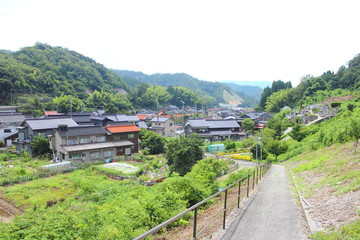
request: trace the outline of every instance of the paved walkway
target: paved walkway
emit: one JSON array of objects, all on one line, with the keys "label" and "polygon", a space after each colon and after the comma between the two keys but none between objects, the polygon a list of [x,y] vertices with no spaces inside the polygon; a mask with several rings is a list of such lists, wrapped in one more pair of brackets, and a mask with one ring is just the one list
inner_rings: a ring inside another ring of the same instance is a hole
[{"label": "paved walkway", "polygon": [[261,188],[243,214],[239,215],[232,225],[223,237],[224,240],[281,240],[299,240],[308,239],[307,234],[302,225],[302,217],[298,209],[295,205],[294,197],[290,190],[288,179],[286,173],[285,167],[277,165],[273,165],[261,186]]}]

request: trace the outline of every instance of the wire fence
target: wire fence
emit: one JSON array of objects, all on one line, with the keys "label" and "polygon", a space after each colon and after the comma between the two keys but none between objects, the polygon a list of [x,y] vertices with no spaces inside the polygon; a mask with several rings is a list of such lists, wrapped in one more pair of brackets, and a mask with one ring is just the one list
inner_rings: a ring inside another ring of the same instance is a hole
[{"label": "wire fence", "polygon": [[[240,179],[209,197],[155,227],[133,239],[133,240],[150,239],[172,240],[173,239],[206,239],[213,238],[215,233],[220,229],[226,229],[227,219],[229,215],[235,209],[241,209],[241,203],[243,198],[248,198],[265,174],[271,168],[271,163],[267,163],[258,166],[252,171]],[[177,222],[184,218],[187,219],[190,214],[190,224],[187,228],[191,228],[191,231],[186,231],[183,227],[178,227],[179,231],[172,231],[169,227],[172,223]],[[168,237],[171,230],[171,237]]]}]

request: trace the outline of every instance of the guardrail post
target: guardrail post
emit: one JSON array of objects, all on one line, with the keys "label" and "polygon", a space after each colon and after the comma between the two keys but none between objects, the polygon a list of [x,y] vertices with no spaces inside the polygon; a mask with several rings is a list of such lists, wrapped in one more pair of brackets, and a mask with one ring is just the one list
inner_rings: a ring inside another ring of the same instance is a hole
[{"label": "guardrail post", "polygon": [[254,169],[253,175],[252,188],[254,191],[255,183],[255,171]]},{"label": "guardrail post", "polygon": [[197,225],[197,208],[195,208],[194,211],[194,220],[193,235],[193,239],[196,239]]},{"label": "guardrail post", "polygon": [[247,184],[247,197],[249,197],[249,192],[250,178],[250,174],[248,175]]},{"label": "guardrail post", "polygon": [[224,206],[224,210],[223,223],[223,229],[225,229],[226,216],[227,202],[228,189],[226,189],[225,192]]},{"label": "guardrail post", "polygon": [[243,181],[239,181],[238,192],[238,202],[237,207],[240,208],[240,201],[241,187],[241,182]]}]

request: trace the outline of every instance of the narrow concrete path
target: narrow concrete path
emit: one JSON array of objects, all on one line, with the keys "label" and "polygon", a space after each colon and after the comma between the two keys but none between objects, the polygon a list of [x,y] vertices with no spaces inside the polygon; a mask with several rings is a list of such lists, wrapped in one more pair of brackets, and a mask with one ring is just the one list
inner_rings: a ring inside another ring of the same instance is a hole
[{"label": "narrow concrete path", "polygon": [[222,239],[227,240],[298,240],[308,239],[306,231],[303,225],[304,221],[301,213],[295,203],[295,196],[290,191],[290,186],[286,172],[285,167],[277,165],[273,165],[263,182],[260,189],[252,201],[243,214],[239,215]]}]

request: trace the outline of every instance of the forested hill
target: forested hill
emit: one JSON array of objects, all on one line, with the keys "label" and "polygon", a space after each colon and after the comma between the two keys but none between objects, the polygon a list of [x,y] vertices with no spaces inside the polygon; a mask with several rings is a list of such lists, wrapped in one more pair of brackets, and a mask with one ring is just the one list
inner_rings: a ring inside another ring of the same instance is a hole
[{"label": "forested hill", "polygon": [[114,70],[123,78],[125,82],[131,86],[135,86],[141,83],[147,83],[152,85],[156,85],[166,87],[170,86],[177,87],[184,87],[193,91],[194,91],[203,96],[207,95],[211,96],[215,98],[217,102],[222,103],[226,103],[237,102],[241,103],[241,106],[255,106],[258,102],[260,98],[254,98],[250,97],[242,92],[234,91],[230,87],[225,84],[219,82],[215,82],[203,81],[195,78],[189,75],[184,73],[168,74],[156,74],[148,75],[141,72],[132,71],[124,70]]},{"label": "forested hill", "polygon": [[259,111],[262,110],[274,112],[280,111],[284,106],[288,106],[292,108],[301,108],[310,104],[322,101],[327,98],[335,96],[358,95],[360,90],[360,54],[359,54],[348,62],[347,66],[341,66],[337,72],[328,71],[323,73],[321,76],[315,76],[307,75],[302,78],[300,83],[297,87],[292,88],[290,83],[285,83],[281,81],[274,81],[271,87],[266,87],[263,91],[259,106],[257,107]]},{"label": "forested hill", "polygon": [[114,92],[118,89],[123,89],[128,90],[129,86],[115,73],[96,62],[92,59],[70,50],[60,47],[53,47],[46,44],[38,43],[31,47],[26,47],[16,52],[4,51],[0,51],[0,104],[9,104],[11,99],[11,95],[31,93],[47,95],[51,97],[58,96],[62,94],[71,95],[81,98],[87,98],[87,93],[96,90],[104,90],[108,92]]}]

